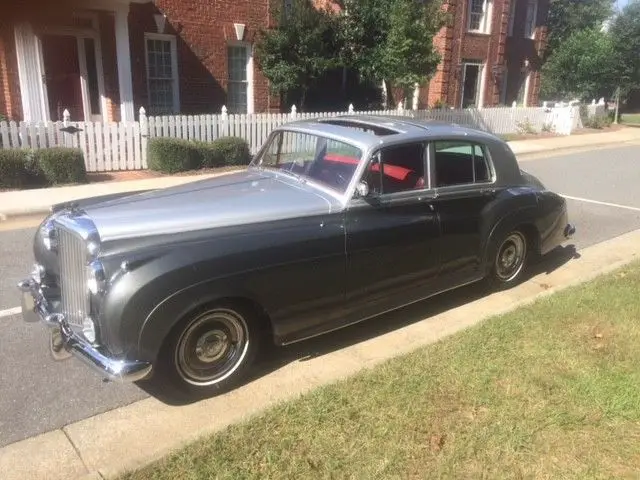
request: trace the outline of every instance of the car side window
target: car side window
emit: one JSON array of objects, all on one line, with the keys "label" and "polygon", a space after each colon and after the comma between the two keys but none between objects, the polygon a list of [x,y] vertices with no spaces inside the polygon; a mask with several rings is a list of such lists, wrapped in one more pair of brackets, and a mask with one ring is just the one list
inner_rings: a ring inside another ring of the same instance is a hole
[{"label": "car side window", "polygon": [[372,159],[368,166],[363,179],[367,182],[371,191],[380,194],[388,194],[421,189],[427,187],[427,177],[425,173],[425,159],[426,145],[421,143],[392,146],[382,148],[377,157],[379,161]]},{"label": "car side window", "polygon": [[434,141],[435,153],[435,181],[437,187],[441,187],[459,185],[464,185],[491,181],[491,174],[485,148],[481,145],[473,142],[457,141]]}]

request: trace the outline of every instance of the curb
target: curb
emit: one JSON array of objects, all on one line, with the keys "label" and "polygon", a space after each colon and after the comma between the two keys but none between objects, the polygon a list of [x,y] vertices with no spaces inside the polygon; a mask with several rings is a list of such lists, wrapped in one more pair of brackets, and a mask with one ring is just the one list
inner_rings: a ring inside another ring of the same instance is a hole
[{"label": "curb", "polygon": [[580,250],[578,262],[575,251],[569,247],[538,267],[530,280],[509,290],[476,297],[444,301],[446,309],[437,304],[437,297],[421,307],[402,309],[397,315],[406,321],[393,326],[388,314],[363,323],[367,328],[343,333],[349,340],[334,346],[335,339],[323,342],[330,334],[294,348],[286,362],[251,382],[229,393],[195,403],[178,407],[165,404],[152,397],[80,421],[57,430],[17,442],[0,449],[0,476],[3,480],[32,479],[65,480],[69,478],[115,478],[126,471],[142,467],[191,442],[255,415],[281,402],[291,400],[317,387],[338,381],[397,356],[409,353],[488,319],[611,272],[640,258],[640,229]]}]

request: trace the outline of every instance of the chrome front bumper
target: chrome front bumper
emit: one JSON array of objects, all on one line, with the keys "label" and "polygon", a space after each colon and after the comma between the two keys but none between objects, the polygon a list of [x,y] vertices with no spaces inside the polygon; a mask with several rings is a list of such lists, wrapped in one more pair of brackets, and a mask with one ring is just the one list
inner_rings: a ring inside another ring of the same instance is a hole
[{"label": "chrome front bumper", "polygon": [[146,362],[122,360],[110,358],[104,355],[71,329],[67,324],[62,314],[53,312],[43,293],[40,285],[35,278],[19,282],[18,287],[21,291],[21,305],[23,320],[28,323],[42,322],[51,329],[51,350],[55,359],[60,360],[74,356],[96,371],[108,380],[122,382],[134,382],[144,379],[151,373],[152,365]]}]

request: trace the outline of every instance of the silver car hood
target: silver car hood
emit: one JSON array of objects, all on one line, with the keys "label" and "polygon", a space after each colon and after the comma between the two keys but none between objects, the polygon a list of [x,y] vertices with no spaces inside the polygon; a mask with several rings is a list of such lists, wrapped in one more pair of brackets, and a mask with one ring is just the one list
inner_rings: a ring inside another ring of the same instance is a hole
[{"label": "silver car hood", "polygon": [[84,210],[95,225],[102,242],[137,237],[174,233],[259,222],[266,222],[303,216],[327,214],[339,207],[339,201],[313,187],[274,172],[258,170],[248,170],[240,172],[193,182],[178,186],[146,192],[87,206]]}]

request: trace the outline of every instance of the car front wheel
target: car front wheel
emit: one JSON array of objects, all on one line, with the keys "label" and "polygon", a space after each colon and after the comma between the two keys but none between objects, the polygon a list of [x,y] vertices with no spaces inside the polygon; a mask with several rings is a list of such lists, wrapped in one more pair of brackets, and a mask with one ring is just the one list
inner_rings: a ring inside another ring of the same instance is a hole
[{"label": "car front wheel", "polygon": [[208,396],[223,393],[235,387],[245,379],[255,359],[263,336],[259,324],[257,315],[250,309],[235,305],[217,305],[202,309],[186,318],[172,333],[159,356],[153,378],[157,386],[167,393],[190,396]]},{"label": "car front wheel", "polygon": [[509,288],[517,284],[522,280],[528,256],[528,245],[526,236],[520,231],[514,230],[503,236],[497,244],[497,248],[493,257],[493,262],[490,276],[490,280],[493,285],[498,288]]}]

